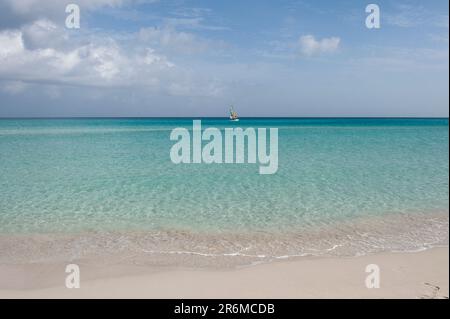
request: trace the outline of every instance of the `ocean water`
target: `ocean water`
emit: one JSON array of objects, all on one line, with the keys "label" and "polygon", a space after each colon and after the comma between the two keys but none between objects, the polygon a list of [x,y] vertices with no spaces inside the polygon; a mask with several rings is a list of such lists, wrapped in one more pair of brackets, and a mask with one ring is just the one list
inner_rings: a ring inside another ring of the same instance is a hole
[{"label": "ocean water", "polygon": [[279,129],[279,169],[275,175],[259,175],[256,164],[194,164],[174,165],[170,159],[170,150],[173,144],[169,138],[172,129],[178,127],[192,128],[192,119],[0,119],[0,262],[22,262],[101,257],[115,263],[114,257],[129,252],[134,263],[198,265],[213,265],[244,264],[293,256],[332,254],[353,255],[389,250],[415,250],[448,243],[449,168],[448,119],[243,119],[237,124],[224,119],[202,119],[203,127],[275,127]]}]

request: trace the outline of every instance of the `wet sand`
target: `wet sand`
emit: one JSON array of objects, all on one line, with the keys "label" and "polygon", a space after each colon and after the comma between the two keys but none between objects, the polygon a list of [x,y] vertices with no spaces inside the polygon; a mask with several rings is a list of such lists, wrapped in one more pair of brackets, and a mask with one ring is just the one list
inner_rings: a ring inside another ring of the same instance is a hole
[{"label": "wet sand", "polygon": [[[81,273],[81,289],[66,289],[65,284],[65,264],[52,264],[0,265],[0,298],[449,298],[449,252],[447,248],[436,248],[414,253],[383,253],[367,256],[348,258],[310,258],[306,257],[230,270],[192,269],[169,269],[162,267],[124,266],[85,266],[81,260],[79,264]],[[380,288],[367,289],[366,284],[366,267],[371,264],[379,265],[380,272]]]}]

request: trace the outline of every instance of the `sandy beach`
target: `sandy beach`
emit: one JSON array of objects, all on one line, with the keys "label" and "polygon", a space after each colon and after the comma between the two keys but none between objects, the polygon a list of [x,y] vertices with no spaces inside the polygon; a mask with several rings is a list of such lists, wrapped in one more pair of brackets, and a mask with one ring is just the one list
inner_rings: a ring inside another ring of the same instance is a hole
[{"label": "sandy beach", "polygon": [[[413,253],[385,253],[368,256],[349,258],[304,258],[259,265],[232,270],[180,269],[166,270],[142,267],[120,266],[104,268],[84,267],[80,262],[81,276],[81,289],[66,289],[65,284],[65,267],[61,265],[0,266],[0,298],[448,298],[449,286],[449,248],[435,248],[429,250]],[[367,289],[365,282],[368,275],[365,271],[368,264],[377,264],[380,269],[380,289]]]}]

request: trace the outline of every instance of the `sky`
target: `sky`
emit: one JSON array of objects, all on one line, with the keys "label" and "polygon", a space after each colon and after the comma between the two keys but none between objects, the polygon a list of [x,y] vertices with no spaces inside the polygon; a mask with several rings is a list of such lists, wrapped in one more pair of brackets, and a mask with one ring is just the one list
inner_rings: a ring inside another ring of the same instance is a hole
[{"label": "sky", "polygon": [[[227,116],[229,105],[233,104],[241,117],[278,116],[314,117],[357,116],[448,117],[449,91],[449,9],[447,0],[416,1],[412,0],[380,1],[343,0],[339,1],[310,0],[80,0],[0,0],[0,117],[152,117],[167,116],[194,117]],[[380,9],[380,29],[366,28],[366,5],[376,3]],[[67,28],[65,6],[72,2],[80,7],[80,28]]]}]

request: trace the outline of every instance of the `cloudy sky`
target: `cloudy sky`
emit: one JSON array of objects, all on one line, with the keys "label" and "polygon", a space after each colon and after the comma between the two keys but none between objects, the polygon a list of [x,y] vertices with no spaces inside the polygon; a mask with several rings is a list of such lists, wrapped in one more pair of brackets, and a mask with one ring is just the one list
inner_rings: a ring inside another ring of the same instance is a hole
[{"label": "cloudy sky", "polygon": [[[365,28],[366,7],[371,1],[349,0],[336,1],[316,0],[222,0],[0,0],[0,117],[119,116],[226,116],[229,104],[234,104],[242,116],[448,116],[449,90],[449,9],[447,0],[417,1],[373,1],[381,8],[381,28],[377,30]],[[77,3],[81,10],[81,29],[68,29],[65,24],[67,16],[65,9],[68,3]]]}]

